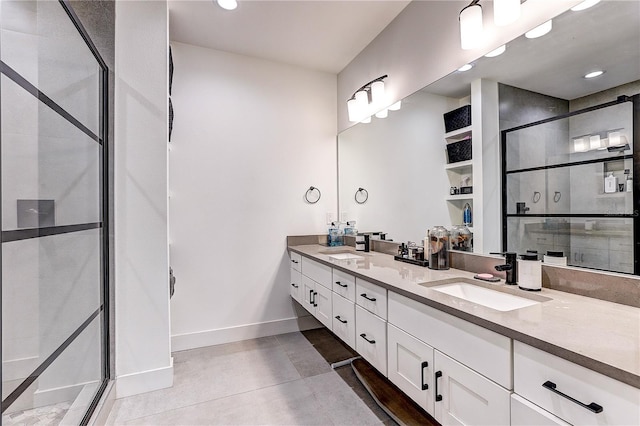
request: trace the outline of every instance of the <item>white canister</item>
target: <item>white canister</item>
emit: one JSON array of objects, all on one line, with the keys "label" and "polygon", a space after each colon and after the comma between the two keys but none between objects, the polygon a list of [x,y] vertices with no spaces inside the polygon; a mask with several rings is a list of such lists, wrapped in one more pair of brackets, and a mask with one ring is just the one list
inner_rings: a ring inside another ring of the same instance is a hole
[{"label": "white canister", "polygon": [[547,254],[543,256],[543,261],[545,264],[552,265],[567,266],[567,259],[563,252],[559,251],[547,251]]},{"label": "white canister", "polygon": [[531,291],[540,291],[542,286],[542,277],[541,273],[542,269],[542,262],[537,259],[537,255],[522,255],[522,259],[518,259],[518,285],[520,289]]}]

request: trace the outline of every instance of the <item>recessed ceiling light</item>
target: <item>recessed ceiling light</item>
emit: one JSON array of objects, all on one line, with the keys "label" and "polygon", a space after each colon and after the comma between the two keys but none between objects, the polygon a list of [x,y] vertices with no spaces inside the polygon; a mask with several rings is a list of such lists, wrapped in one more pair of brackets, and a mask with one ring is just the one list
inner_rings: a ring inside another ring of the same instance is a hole
[{"label": "recessed ceiling light", "polygon": [[550,32],[552,28],[552,20],[549,20],[541,25],[525,33],[525,37],[531,39],[540,37]]},{"label": "recessed ceiling light", "polygon": [[467,71],[473,68],[473,65],[469,64],[465,64],[465,65],[459,68],[458,71],[463,72]]},{"label": "recessed ceiling light", "polygon": [[586,0],[581,3],[571,8],[572,11],[581,11],[589,8],[600,2],[600,0]]},{"label": "recessed ceiling light", "polygon": [[218,5],[222,8],[228,10],[232,10],[236,9],[238,5],[236,0],[217,0]]},{"label": "recessed ceiling light", "polygon": [[502,45],[496,49],[486,54],[485,57],[489,57],[489,58],[498,56],[505,52],[506,50],[506,45]]},{"label": "recessed ceiling light", "polygon": [[584,76],[584,78],[588,79],[597,77],[603,74],[605,72],[601,70],[597,70],[589,73]]}]

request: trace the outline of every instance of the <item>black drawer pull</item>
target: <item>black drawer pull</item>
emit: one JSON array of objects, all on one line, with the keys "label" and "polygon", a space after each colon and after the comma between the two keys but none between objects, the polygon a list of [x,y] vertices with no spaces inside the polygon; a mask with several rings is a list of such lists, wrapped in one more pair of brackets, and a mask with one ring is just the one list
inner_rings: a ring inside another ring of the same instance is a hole
[{"label": "black drawer pull", "polygon": [[314,290],[310,290],[310,294],[309,301],[312,306],[314,303]]},{"label": "black drawer pull", "polygon": [[300,263],[297,261],[292,259],[291,262],[295,264]]},{"label": "black drawer pull", "polygon": [[590,411],[594,413],[600,413],[603,411],[603,407],[596,403],[592,402],[588,405],[581,402],[561,392],[556,389],[557,385],[550,381],[546,381],[542,386],[547,389],[573,402]]},{"label": "black drawer pull", "polygon": [[428,367],[428,363],[429,362],[425,361],[421,363],[421,388],[423,391],[428,389],[428,384],[425,383],[424,376],[424,369]]},{"label": "black drawer pull", "polygon": [[363,297],[368,300],[373,302],[377,300],[376,299],[375,297],[373,298],[368,297],[366,293],[361,294],[361,297]]},{"label": "black drawer pull", "polygon": [[316,307],[318,306],[315,296],[319,293],[314,291],[313,294],[314,298],[313,296],[313,306]]},{"label": "black drawer pull", "polygon": [[339,281],[334,282],[339,286],[343,288],[347,288],[348,286],[349,285],[343,284]]},{"label": "black drawer pull", "polygon": [[300,287],[294,283],[293,283],[290,285],[297,289],[298,288]]},{"label": "black drawer pull", "polygon": [[438,392],[438,379],[443,376],[441,371],[437,371],[436,373],[435,371],[435,381],[434,379],[435,385],[435,400],[438,401],[442,401],[443,397]]},{"label": "black drawer pull", "polygon": [[343,320],[339,317],[341,316],[335,316],[335,320],[336,319],[340,322],[344,324],[348,323],[347,322],[346,320]]},{"label": "black drawer pull", "polygon": [[374,340],[370,340],[367,338],[365,333],[361,333],[363,334],[360,334],[360,338],[361,337],[369,343],[371,344],[375,344],[377,342]]}]

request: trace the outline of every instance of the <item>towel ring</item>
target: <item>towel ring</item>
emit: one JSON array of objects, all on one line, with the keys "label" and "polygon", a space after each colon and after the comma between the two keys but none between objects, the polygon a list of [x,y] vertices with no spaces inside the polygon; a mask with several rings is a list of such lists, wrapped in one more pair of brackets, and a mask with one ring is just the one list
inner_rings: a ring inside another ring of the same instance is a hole
[{"label": "towel ring", "polygon": [[553,197],[554,202],[558,203],[560,201],[561,197],[561,192],[557,191],[555,191],[554,194],[554,199]]},{"label": "towel ring", "polygon": [[[368,198],[368,191],[365,189],[360,187],[355,193],[354,198],[357,204],[363,204],[367,202]],[[361,194],[365,194],[359,199],[358,195]]]},{"label": "towel ring", "polygon": [[[305,201],[310,204],[314,204],[316,203],[320,200],[321,196],[321,192],[320,191],[317,187],[311,186],[310,187],[306,192],[304,196]],[[317,198],[313,201],[309,199],[309,194],[314,192],[314,191],[318,193]]]},{"label": "towel ring", "polygon": [[541,193],[537,191],[534,191],[533,198],[533,203],[538,203],[541,197]]}]

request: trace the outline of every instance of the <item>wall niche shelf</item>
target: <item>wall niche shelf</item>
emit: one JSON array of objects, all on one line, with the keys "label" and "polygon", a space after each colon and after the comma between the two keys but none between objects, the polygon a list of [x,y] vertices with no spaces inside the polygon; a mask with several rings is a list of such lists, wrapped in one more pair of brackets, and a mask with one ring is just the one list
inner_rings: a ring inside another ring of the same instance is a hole
[{"label": "wall niche shelf", "polygon": [[471,173],[473,164],[473,160],[465,160],[467,161],[463,161],[455,163],[446,164],[445,166],[445,170],[449,170],[457,172],[461,174],[467,173]]},{"label": "wall niche shelf", "polygon": [[446,133],[445,134],[445,139],[453,141],[457,140],[461,140],[472,136],[472,129],[473,125],[459,129]]}]

